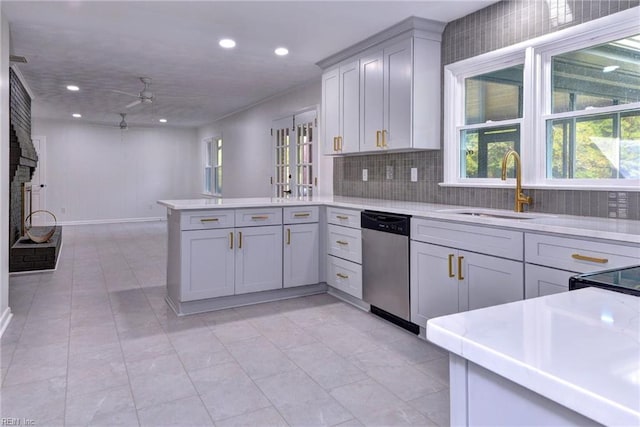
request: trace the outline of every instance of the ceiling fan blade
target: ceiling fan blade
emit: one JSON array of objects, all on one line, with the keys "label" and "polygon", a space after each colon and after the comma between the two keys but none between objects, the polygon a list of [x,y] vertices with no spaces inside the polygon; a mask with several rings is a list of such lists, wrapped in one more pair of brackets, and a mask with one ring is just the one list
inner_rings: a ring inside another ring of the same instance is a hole
[{"label": "ceiling fan blade", "polygon": [[130,93],[118,90],[112,89],[109,91],[116,93],[117,93],[134,97],[139,97],[139,94]]},{"label": "ceiling fan blade", "polygon": [[142,102],[139,98],[138,100],[134,101],[124,107],[128,109],[133,107],[137,105],[142,103]]}]

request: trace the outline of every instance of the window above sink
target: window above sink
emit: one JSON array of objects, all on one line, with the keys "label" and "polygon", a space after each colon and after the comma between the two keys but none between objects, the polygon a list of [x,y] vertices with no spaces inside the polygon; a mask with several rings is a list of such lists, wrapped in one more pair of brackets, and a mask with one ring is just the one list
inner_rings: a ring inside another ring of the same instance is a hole
[{"label": "window above sink", "polygon": [[553,188],[640,191],[640,29],[635,8],[445,66],[444,145],[445,157],[443,186],[507,187],[513,184],[500,182],[500,161],[507,150],[513,149],[521,155],[523,167],[523,186],[530,188]]}]

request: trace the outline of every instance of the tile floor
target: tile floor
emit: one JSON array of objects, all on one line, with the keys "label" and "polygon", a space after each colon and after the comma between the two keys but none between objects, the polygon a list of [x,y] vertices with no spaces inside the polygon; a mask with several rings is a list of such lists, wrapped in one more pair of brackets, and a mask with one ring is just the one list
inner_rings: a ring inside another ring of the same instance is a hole
[{"label": "tile floor", "polygon": [[373,316],[325,294],[177,318],[164,301],[165,289],[166,223],[165,222],[64,227],[64,249],[56,272],[10,277],[10,304],[15,316],[1,340],[1,370],[0,411],[2,419],[32,420],[37,425],[166,425],[229,426],[252,425],[342,425],[448,425],[448,358],[443,351]]}]

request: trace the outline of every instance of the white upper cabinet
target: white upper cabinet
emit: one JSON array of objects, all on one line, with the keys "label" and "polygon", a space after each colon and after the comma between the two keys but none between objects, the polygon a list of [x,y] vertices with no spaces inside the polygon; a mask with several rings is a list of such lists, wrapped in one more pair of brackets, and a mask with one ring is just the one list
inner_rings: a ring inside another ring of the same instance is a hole
[{"label": "white upper cabinet", "polygon": [[[441,33],[445,24],[416,18],[410,18],[395,26],[317,64],[328,70],[323,75],[323,112],[325,147],[325,154],[341,154],[390,150],[399,151],[440,148],[441,94],[441,64],[440,59]],[[354,141],[357,134],[359,142]]]},{"label": "white upper cabinet", "polygon": [[358,124],[359,114],[359,64],[357,60],[347,62],[324,73],[322,79],[322,98],[323,124],[325,147],[325,154],[336,154],[353,153],[359,151],[359,128]]}]

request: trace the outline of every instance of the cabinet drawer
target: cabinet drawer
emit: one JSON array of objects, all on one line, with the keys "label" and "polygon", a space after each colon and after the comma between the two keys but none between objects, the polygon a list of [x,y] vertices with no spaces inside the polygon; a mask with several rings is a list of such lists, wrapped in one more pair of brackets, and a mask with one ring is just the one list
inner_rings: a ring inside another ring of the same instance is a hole
[{"label": "cabinet drawer", "polygon": [[411,239],[418,241],[463,249],[488,255],[492,255],[517,260],[523,260],[523,233],[521,232],[496,228],[463,224],[441,221],[413,218],[411,224]]},{"label": "cabinet drawer", "polygon": [[574,272],[583,273],[633,265],[640,263],[640,247],[617,244],[596,242],[586,240],[527,233],[525,239],[525,246],[526,262],[565,270]]},{"label": "cabinet drawer", "polygon": [[355,228],[360,228],[360,211],[356,210],[327,207],[327,221],[329,224],[333,224],[345,226]]},{"label": "cabinet drawer", "polygon": [[327,234],[327,246],[329,254],[338,257],[346,259],[353,262],[360,263],[362,262],[362,243],[361,230],[329,224]]},{"label": "cabinet drawer", "polygon": [[182,212],[180,218],[180,230],[198,230],[205,229],[228,228],[234,228],[234,210],[210,210],[208,211]]},{"label": "cabinet drawer", "polygon": [[362,265],[331,256],[328,257],[327,274],[327,283],[331,286],[349,294],[359,299],[362,299]]},{"label": "cabinet drawer", "polygon": [[285,207],[283,210],[283,220],[284,224],[310,223],[319,222],[319,206],[301,206],[299,207]]},{"label": "cabinet drawer", "polygon": [[251,209],[239,209],[235,211],[235,226],[238,227],[257,226],[274,225],[278,225],[282,224],[282,208],[253,208]]}]

